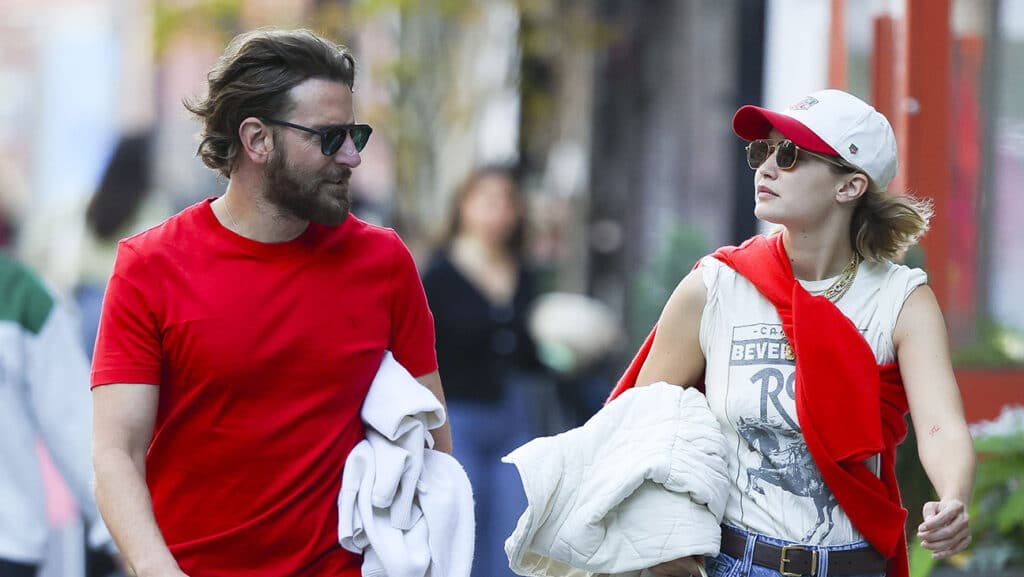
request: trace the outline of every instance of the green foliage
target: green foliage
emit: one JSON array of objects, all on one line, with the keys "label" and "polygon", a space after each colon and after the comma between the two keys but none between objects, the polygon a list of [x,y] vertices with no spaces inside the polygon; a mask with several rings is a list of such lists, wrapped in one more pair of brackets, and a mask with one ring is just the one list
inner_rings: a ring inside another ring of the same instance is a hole
[{"label": "green foliage", "polygon": [[[1005,434],[978,436],[973,443],[979,456],[974,495],[969,511],[973,542],[968,552],[970,556],[966,569],[974,575],[998,571],[1008,566],[1024,566],[1024,430]],[[896,468],[904,503],[910,513],[908,520],[908,534],[913,535],[920,521],[920,509],[924,502],[936,498],[923,470],[916,460],[916,447],[912,429],[907,442],[901,446]],[[930,551],[921,547],[919,540],[910,538],[910,561],[911,577],[925,577],[943,562],[933,559]]]},{"label": "green foliage", "polygon": [[423,2],[419,0],[360,0],[356,5],[359,11],[367,16],[373,16],[388,11],[397,10],[408,13],[434,11],[446,18],[461,19],[472,13],[479,11],[480,6],[478,0],[436,0],[432,2]]},{"label": "green foliage", "polygon": [[157,57],[163,54],[174,37],[184,29],[207,31],[221,38],[225,43],[240,30],[243,0],[201,0],[185,5],[167,0],[156,0],[154,4],[154,46]]},{"label": "green foliage", "polygon": [[630,323],[630,337],[633,342],[642,342],[659,318],[662,309],[677,285],[690,271],[698,259],[710,252],[703,233],[693,226],[677,223],[669,228],[669,232],[663,239],[660,247],[656,250],[650,263],[639,275],[635,282],[632,290]]},{"label": "green foliage", "polygon": [[1020,365],[1023,360],[1021,356],[1021,350],[1024,346],[1024,335],[1009,327],[1001,325],[990,318],[984,318],[978,321],[977,330],[977,337],[973,343],[953,351],[952,360],[956,366],[1013,366]]},{"label": "green foliage", "polygon": [[980,437],[976,439],[974,444],[977,451],[981,453],[1000,455],[1014,454],[1020,457],[1024,457],[1024,432],[1014,434],[995,436]]},{"label": "green foliage", "polygon": [[[1021,331],[1002,324],[990,317],[982,317],[977,320],[974,339],[969,343],[959,345],[952,352],[952,362],[957,366],[999,367],[1020,366],[1024,361],[1024,335]],[[925,253],[920,245],[913,245],[900,260],[909,267],[927,269],[925,261]]]},{"label": "green foliage", "polygon": [[1024,487],[1024,430],[1003,434],[977,437],[975,447],[979,455],[974,498],[970,510],[974,543],[972,556],[969,566],[974,571],[994,571],[1009,565],[1024,565]]},{"label": "green foliage", "polygon": [[910,577],[927,577],[940,561],[932,557],[932,551],[924,548],[917,539],[913,539],[909,545],[909,553]]},{"label": "green foliage", "polygon": [[[1018,485],[1015,489],[1010,491],[998,515],[998,522],[997,527],[1000,532],[1005,533],[1012,532],[1017,528],[1024,528],[1024,486]],[[1019,542],[1024,543],[1024,538],[1022,538]],[[1024,537],[1024,533],[1020,535]]]},{"label": "green foliage", "polygon": [[1017,474],[1024,469],[1024,455],[1008,453],[995,453],[993,458],[985,459],[978,465],[975,490],[977,494],[987,494],[1002,487]]},{"label": "green foliage", "polygon": [[909,248],[900,260],[907,266],[913,268],[925,268],[925,262],[924,251],[920,245],[914,245]]}]

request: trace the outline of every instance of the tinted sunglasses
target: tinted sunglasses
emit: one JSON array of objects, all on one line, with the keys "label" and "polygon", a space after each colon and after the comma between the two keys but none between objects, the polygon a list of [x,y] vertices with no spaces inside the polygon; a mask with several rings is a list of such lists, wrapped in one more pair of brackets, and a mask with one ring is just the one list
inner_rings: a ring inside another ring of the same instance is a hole
[{"label": "tinted sunglasses", "polygon": [[350,134],[357,152],[361,152],[366,145],[372,132],[372,128],[366,124],[352,124],[332,126],[321,130],[275,119],[266,118],[262,121],[268,124],[284,126],[320,136],[321,150],[325,156],[332,156],[337,153]]},{"label": "tinted sunglasses", "polygon": [[801,153],[850,170],[854,169],[833,158],[803,149],[787,138],[776,142],[764,139],[750,141],[746,147],[747,164],[752,169],[756,171],[774,152],[776,165],[783,170],[790,170],[795,166]]}]

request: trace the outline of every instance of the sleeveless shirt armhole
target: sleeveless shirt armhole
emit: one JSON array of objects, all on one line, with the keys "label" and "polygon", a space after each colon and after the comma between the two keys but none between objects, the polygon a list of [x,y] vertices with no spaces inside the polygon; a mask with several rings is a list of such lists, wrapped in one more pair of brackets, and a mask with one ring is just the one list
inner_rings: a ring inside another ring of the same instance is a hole
[{"label": "sleeveless shirt armhole", "polygon": [[713,342],[714,330],[717,325],[716,319],[719,309],[719,295],[718,286],[721,270],[726,265],[712,256],[704,256],[698,266],[701,272],[703,281],[707,291],[706,299],[701,318],[699,340],[702,351],[707,356],[710,343]]},{"label": "sleeveless shirt armhole", "polygon": [[907,299],[918,287],[927,283],[927,273],[919,268],[911,268],[904,265],[892,264],[885,285],[885,294],[890,295],[891,300],[889,313],[892,320],[892,327],[893,331],[890,335],[890,350],[895,351],[895,346],[891,339],[903,307]]}]

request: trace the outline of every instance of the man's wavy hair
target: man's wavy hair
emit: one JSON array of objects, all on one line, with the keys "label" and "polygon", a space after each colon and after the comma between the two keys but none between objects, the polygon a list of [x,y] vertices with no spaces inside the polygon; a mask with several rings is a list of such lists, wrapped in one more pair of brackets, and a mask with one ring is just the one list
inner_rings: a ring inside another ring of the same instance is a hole
[{"label": "man's wavy hair", "polygon": [[262,29],[241,34],[233,39],[208,75],[208,91],[204,98],[184,102],[185,107],[202,121],[201,142],[196,153],[207,166],[228,178],[235,165],[241,145],[238,131],[243,120],[250,117],[262,118],[286,116],[294,106],[289,95],[291,89],[312,77],[345,83],[350,88],[354,87],[354,59],[345,47],[334,44],[307,30],[274,30]]}]

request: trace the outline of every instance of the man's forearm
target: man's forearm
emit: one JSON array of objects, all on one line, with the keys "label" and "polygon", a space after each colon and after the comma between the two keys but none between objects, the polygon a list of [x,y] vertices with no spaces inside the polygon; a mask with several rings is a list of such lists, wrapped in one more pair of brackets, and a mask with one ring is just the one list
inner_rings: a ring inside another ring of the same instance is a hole
[{"label": "man's forearm", "polygon": [[96,452],[94,458],[94,466],[96,478],[96,499],[101,515],[127,563],[139,577],[177,575],[181,573],[165,542],[154,517],[151,498],[143,473],[144,464],[135,462],[126,452],[118,449],[109,449]]},{"label": "man's forearm", "polygon": [[445,423],[440,427],[431,431],[433,437],[435,442],[434,448],[439,451],[451,454],[453,449],[452,444],[450,428],[450,422],[446,419]]},{"label": "man's forearm", "polygon": [[434,441],[434,449],[451,454],[452,452],[452,442],[450,428],[450,422],[447,417],[447,406],[441,381],[438,371],[433,372],[416,378],[424,386],[430,390],[445,409],[446,415],[445,423],[441,426],[431,431]]}]

